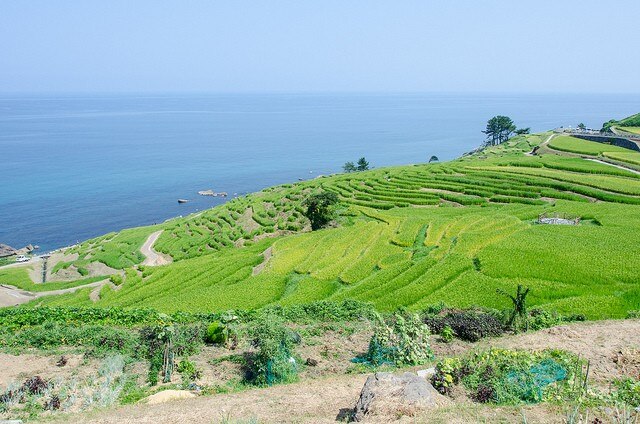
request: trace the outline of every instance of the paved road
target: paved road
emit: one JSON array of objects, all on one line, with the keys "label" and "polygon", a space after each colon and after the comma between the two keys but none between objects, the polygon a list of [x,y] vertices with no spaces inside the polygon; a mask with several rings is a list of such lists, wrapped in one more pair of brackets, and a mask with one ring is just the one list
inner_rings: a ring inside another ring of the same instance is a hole
[{"label": "paved road", "polygon": [[624,166],[611,163],[601,160],[597,159],[585,158],[587,160],[615,167],[619,169],[623,170],[640,175],[640,171],[627,167]]},{"label": "paved road", "polygon": [[10,268],[23,267],[35,264],[42,261],[42,258],[38,256],[33,256],[30,261],[24,262],[17,262],[6,265],[0,266],[0,269]]}]

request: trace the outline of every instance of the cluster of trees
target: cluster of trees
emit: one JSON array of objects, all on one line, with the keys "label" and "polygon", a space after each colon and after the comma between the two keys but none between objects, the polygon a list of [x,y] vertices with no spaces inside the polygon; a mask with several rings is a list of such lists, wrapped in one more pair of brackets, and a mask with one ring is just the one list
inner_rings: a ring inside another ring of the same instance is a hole
[{"label": "cluster of trees", "polygon": [[361,157],[355,164],[352,162],[346,162],[343,167],[344,172],[349,173],[369,170],[370,168],[369,162],[364,158],[366,157]]},{"label": "cluster of trees", "polygon": [[336,214],[335,208],[339,200],[335,192],[323,191],[321,192],[312,194],[304,200],[302,204],[305,208],[304,215],[310,220],[312,229],[313,231],[323,228],[335,218]]},{"label": "cluster of trees", "polygon": [[530,132],[530,128],[523,128],[517,129],[517,128],[512,119],[506,116],[499,115],[490,119],[487,123],[486,129],[482,131],[487,137],[485,144],[487,146],[494,146],[506,142],[514,134],[518,135],[529,134]]}]

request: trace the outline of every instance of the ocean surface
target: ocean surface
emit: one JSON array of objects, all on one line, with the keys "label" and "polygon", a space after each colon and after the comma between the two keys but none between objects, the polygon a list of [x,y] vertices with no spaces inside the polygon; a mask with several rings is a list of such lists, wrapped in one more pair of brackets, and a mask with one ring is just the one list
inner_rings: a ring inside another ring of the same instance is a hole
[{"label": "ocean surface", "polygon": [[[608,119],[624,117],[640,111],[640,97],[629,95],[331,94],[138,95],[4,95],[0,96],[0,242],[16,247],[33,244],[46,251],[122,228],[156,223],[175,216],[184,215],[220,204],[224,199],[199,196],[196,191],[208,189],[242,194],[278,184],[340,171],[344,162],[365,156],[374,167],[424,162],[433,154],[446,161],[476,147],[484,140],[481,131],[490,117],[499,114],[511,116],[519,127],[531,127],[533,132],[581,123],[597,129]],[[190,199],[189,203],[178,205],[177,198]]]}]

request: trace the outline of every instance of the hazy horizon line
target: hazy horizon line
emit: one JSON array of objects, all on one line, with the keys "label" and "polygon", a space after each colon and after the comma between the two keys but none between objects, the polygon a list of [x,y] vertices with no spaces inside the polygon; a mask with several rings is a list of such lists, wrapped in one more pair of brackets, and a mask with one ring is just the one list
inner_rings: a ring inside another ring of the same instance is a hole
[{"label": "hazy horizon line", "polygon": [[151,96],[174,95],[232,95],[237,94],[250,95],[264,94],[262,95],[277,94],[302,95],[344,94],[363,95],[389,95],[393,94],[402,95],[495,95],[499,96],[506,95],[609,95],[640,96],[640,92],[612,91],[559,91],[555,90],[543,91],[506,91],[484,90],[453,91],[447,90],[320,90],[145,90],[141,91],[127,90],[120,91],[116,90],[56,91],[52,90],[34,91],[29,90],[11,91],[0,91],[0,96],[18,96],[57,95],[65,96],[86,95],[136,95]]}]

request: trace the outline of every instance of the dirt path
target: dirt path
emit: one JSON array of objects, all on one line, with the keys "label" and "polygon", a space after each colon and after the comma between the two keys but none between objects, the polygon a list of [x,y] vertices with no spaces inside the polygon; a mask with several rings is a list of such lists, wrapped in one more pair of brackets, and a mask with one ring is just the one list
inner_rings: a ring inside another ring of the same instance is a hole
[{"label": "dirt path", "polygon": [[142,265],[149,266],[156,266],[165,265],[171,262],[168,258],[161,254],[160,254],[153,249],[153,246],[161,234],[163,230],[159,230],[151,234],[140,249],[141,253],[145,256],[145,260],[142,263]]},{"label": "dirt path", "polygon": [[[324,423],[335,422],[340,413],[355,404],[367,375],[340,375],[302,381],[298,383],[244,391],[235,393],[206,396],[154,405],[138,404],[72,417],[79,422],[100,424],[115,423],[201,423],[246,421],[256,419],[260,422],[301,422]],[[617,320],[611,321],[577,323],[525,334],[485,340],[477,344],[464,344],[442,345],[453,350],[448,354],[459,354],[472,348],[504,347],[508,348],[535,349],[553,348],[564,349],[580,355],[591,362],[592,378],[598,382],[621,376],[620,355],[640,348],[640,320]],[[431,412],[424,418],[437,415],[437,422],[476,422],[474,417],[461,417],[460,413],[469,413],[461,404],[459,408],[448,408]],[[563,422],[558,420],[557,411],[550,410],[548,405],[535,406],[535,414],[548,414],[547,418],[535,422]],[[501,421],[495,415],[500,409],[478,406],[472,413],[489,414],[489,422]],[[507,410],[504,422],[523,422],[519,412],[514,415],[513,411]],[[419,422],[425,422],[419,417],[414,417]]]},{"label": "dirt path", "polygon": [[259,274],[263,271],[270,259],[272,255],[273,250],[273,246],[271,246],[265,250],[262,255],[264,259],[261,263],[255,266],[252,271],[252,275],[255,276]]},{"label": "dirt path", "polygon": [[107,279],[79,286],[63,289],[40,292],[31,292],[19,289],[15,287],[7,285],[0,285],[0,307],[13,306],[19,305],[44,296],[57,295],[72,293],[81,289],[90,288],[95,288],[99,291],[102,286],[111,282]]},{"label": "dirt path", "polygon": [[552,140],[551,139],[557,134],[553,133],[549,135],[549,137],[538,146],[537,145],[538,149],[535,149],[530,152],[525,153],[526,156],[536,156],[536,153],[533,152],[535,152],[541,148],[547,148],[552,150],[552,149],[548,147],[548,143]]},{"label": "dirt path", "polygon": [[28,302],[31,300],[36,299],[33,293],[28,292],[14,288],[10,286],[0,285],[0,307],[13,306]]}]

